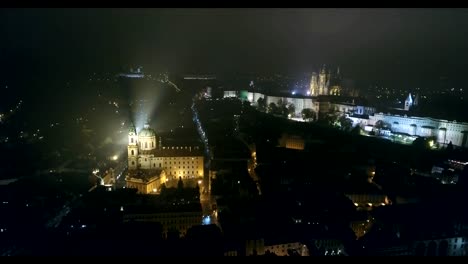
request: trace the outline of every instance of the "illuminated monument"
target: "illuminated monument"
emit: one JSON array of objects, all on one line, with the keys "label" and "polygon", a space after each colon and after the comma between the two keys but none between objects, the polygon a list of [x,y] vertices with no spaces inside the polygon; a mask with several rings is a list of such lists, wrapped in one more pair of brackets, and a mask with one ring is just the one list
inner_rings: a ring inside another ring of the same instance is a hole
[{"label": "illuminated monument", "polygon": [[146,123],[141,131],[137,132],[134,126],[130,128],[128,136],[129,140],[128,147],[128,174],[126,178],[126,184],[127,188],[136,188],[138,192],[146,194],[158,192],[162,183],[175,182],[180,178],[187,180],[193,179],[198,180],[204,177],[204,160],[202,151],[197,147],[180,146],[162,147],[160,137],[159,142],[155,131]]},{"label": "illuminated monument", "polygon": [[341,95],[342,91],[341,82],[341,77],[339,67],[334,75],[331,70],[327,70],[324,64],[319,73],[313,72],[311,77],[310,88],[309,92],[311,96],[326,95]]}]

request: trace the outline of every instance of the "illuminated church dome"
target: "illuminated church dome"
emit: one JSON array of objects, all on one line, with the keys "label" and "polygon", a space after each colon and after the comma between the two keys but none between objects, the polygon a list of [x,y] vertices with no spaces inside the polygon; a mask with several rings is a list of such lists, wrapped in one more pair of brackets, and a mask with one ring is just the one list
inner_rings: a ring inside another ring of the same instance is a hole
[{"label": "illuminated church dome", "polygon": [[154,130],[150,128],[148,123],[147,122],[144,126],[144,127],[138,134],[139,137],[155,137],[156,135],[155,131]]}]

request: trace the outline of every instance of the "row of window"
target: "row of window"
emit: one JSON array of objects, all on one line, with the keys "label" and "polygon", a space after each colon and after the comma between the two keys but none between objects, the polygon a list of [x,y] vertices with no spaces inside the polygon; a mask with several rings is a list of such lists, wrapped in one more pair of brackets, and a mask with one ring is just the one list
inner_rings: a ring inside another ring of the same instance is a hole
[{"label": "row of window", "polygon": [[[164,169],[170,169],[173,167],[169,166],[164,166]],[[177,169],[177,166],[174,166],[173,169]],[[182,166],[182,169],[185,169],[186,167],[184,166]],[[181,169],[181,166],[178,166],[178,169]],[[188,170],[190,167],[190,166],[187,166],[187,168]],[[191,168],[193,169],[195,166],[192,166]]]},{"label": "row of window", "polygon": [[[179,170],[179,175],[184,174],[190,174],[190,171],[183,171],[182,174]],[[169,171],[169,175],[172,175],[172,171]],[[191,174],[194,175],[195,175],[193,170],[192,172],[191,170]],[[198,175],[198,171],[196,171],[196,175]],[[176,173],[175,171],[174,173]]]},{"label": "row of window", "polygon": [[[181,164],[181,162],[179,160],[178,164]],[[167,164],[167,161],[165,161],[164,164]],[[169,160],[169,164],[171,165],[172,164]],[[192,161],[192,165],[193,164],[196,162]],[[185,160],[184,162],[182,164],[186,164],[185,163]],[[177,164],[175,161],[174,164]],[[190,163],[188,162],[187,162],[188,164]]]},{"label": "row of window", "polygon": [[[190,157],[192,158],[186,157],[170,157],[166,159],[169,159],[167,160],[181,159],[192,159],[192,163],[194,163],[193,159],[194,160],[197,159],[198,161],[198,157]],[[135,151],[133,150],[131,150],[131,156],[135,156]],[[161,160],[164,158],[156,158],[156,160]],[[165,162],[167,165],[167,161]],[[183,163],[185,164],[185,160]],[[179,163],[180,165],[180,160]],[[146,162],[146,159],[145,160]]]}]

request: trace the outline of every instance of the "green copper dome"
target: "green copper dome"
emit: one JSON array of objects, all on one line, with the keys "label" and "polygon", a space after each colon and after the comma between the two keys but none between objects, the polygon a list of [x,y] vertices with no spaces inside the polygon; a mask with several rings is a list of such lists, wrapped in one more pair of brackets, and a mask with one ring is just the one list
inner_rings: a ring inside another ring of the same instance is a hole
[{"label": "green copper dome", "polygon": [[144,126],[144,127],[138,134],[138,136],[145,137],[155,137],[156,135],[155,131],[151,128],[150,128],[148,123],[147,122]]}]

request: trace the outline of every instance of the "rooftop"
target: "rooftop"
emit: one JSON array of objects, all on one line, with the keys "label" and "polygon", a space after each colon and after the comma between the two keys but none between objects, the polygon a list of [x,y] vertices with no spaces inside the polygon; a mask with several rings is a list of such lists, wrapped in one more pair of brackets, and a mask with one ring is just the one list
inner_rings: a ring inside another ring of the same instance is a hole
[{"label": "rooftop", "polygon": [[158,177],[161,175],[162,169],[156,168],[157,169],[141,170],[129,170],[128,175],[128,177],[141,179],[144,181],[148,181],[152,178],[154,177]]},{"label": "rooftop", "polygon": [[195,212],[202,212],[201,203],[183,203],[177,204],[161,202],[159,199],[153,203],[139,204],[131,205],[125,208],[125,214],[147,214],[168,213],[172,213]]},{"label": "rooftop", "polygon": [[152,154],[157,157],[188,157],[203,156],[203,152],[201,151],[199,147],[189,147],[185,146],[183,147],[163,147],[160,149],[146,150],[142,150],[141,149],[140,154],[146,155],[150,155]]}]

